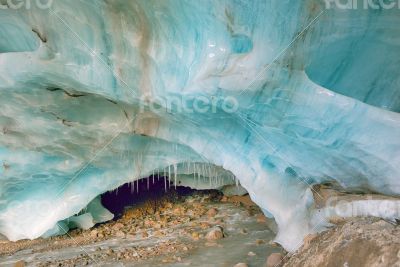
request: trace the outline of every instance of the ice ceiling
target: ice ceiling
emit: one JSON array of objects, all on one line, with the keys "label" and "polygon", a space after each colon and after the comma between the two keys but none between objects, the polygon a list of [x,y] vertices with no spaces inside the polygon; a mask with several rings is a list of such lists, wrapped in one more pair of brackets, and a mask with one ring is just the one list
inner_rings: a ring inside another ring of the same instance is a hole
[{"label": "ice ceiling", "polygon": [[[305,234],[323,229],[327,224],[325,220],[318,217],[310,185],[333,181],[348,190],[371,191],[389,195],[399,195],[400,191],[400,53],[400,10],[353,10],[327,9],[322,1],[292,1],[280,0],[256,1],[222,0],[199,1],[145,0],[141,1],[109,0],[100,1],[56,0],[47,8],[40,7],[32,1],[29,9],[1,6],[0,15],[0,233],[12,240],[51,235],[74,225],[86,227],[113,217],[99,203],[97,196],[122,184],[157,173],[168,173],[172,181],[179,180],[194,187],[217,188],[236,177],[266,214],[275,217],[280,229],[276,240],[289,250],[297,248]],[[179,106],[169,109],[165,106],[169,99],[183,99],[189,107],[205,103],[207,99],[216,100],[211,109],[180,110]]]}]

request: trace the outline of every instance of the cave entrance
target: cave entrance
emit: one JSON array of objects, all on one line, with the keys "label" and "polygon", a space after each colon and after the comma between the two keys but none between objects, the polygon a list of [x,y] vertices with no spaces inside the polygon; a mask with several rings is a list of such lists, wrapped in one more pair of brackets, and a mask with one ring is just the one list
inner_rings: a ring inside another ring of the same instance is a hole
[{"label": "cave entrance", "polygon": [[183,197],[194,194],[197,192],[208,193],[215,192],[213,193],[220,194],[217,190],[198,190],[183,186],[177,186],[173,185],[167,176],[155,175],[149,177],[140,179],[133,182],[124,184],[116,189],[105,193],[101,195],[101,202],[104,207],[114,214],[114,219],[120,218],[123,214],[126,208],[138,206],[146,202],[150,202],[154,207],[155,212],[162,200],[176,201]]}]

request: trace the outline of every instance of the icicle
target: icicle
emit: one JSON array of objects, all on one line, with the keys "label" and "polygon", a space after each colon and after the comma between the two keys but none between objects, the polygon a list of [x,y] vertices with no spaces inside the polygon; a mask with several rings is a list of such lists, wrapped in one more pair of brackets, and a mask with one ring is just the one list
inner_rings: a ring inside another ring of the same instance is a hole
[{"label": "icicle", "polygon": [[202,181],[201,182],[200,170],[201,169],[197,168],[197,185],[199,186],[200,185]]},{"label": "icicle", "polygon": [[164,184],[165,192],[167,192],[167,183],[166,172],[164,168]]},{"label": "icicle", "polygon": [[201,176],[199,176],[202,181],[202,183],[205,183],[207,178],[206,176],[205,178],[204,171],[204,164],[201,163],[200,168],[200,172]]},{"label": "icicle", "polygon": [[176,190],[177,187],[177,165],[175,164],[173,165],[174,171],[174,186]]},{"label": "icicle", "polygon": [[147,190],[149,190],[149,183],[150,177],[147,177]]},{"label": "icicle", "polygon": [[211,166],[212,165],[208,164],[208,171],[209,175],[212,179],[213,183],[215,186],[216,187],[218,186],[217,181],[215,178],[214,174],[211,168]]},{"label": "icicle", "polygon": [[152,175],[152,182],[154,186],[155,178],[155,172],[153,168]]},{"label": "icicle", "polygon": [[197,172],[197,166],[195,162],[194,165],[194,179],[196,182],[196,183],[197,188],[199,184]]},{"label": "icicle", "polygon": [[205,171],[207,174],[207,175],[211,181],[212,184],[214,184],[214,181],[212,175],[211,177],[210,168],[210,164],[206,164],[208,165],[205,165]]},{"label": "icicle", "polygon": [[207,175],[209,178],[210,187],[212,188],[213,184],[212,178],[208,173]]},{"label": "icicle", "polygon": [[210,176],[211,176],[213,180],[215,185],[216,185],[217,188],[218,186],[218,182],[215,175],[214,168],[210,166],[209,167]]},{"label": "icicle", "polygon": [[138,179],[136,184],[137,186],[137,194],[139,194],[139,180]]},{"label": "icicle", "polygon": [[193,163],[194,164],[192,170],[193,168],[192,174],[193,172],[193,178],[194,182],[196,178],[195,171],[195,164]]},{"label": "icicle", "polygon": [[168,168],[168,186],[170,189],[170,184],[171,178],[170,180],[171,176],[171,165],[169,165]]}]

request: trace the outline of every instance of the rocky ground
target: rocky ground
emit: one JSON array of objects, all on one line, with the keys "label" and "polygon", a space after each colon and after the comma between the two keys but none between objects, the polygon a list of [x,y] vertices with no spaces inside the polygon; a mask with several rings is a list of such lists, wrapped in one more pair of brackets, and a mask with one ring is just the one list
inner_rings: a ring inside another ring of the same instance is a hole
[{"label": "rocky ground", "polygon": [[317,235],[311,235],[306,238],[304,244],[295,254],[288,258],[284,266],[325,267],[334,267],[338,266],[349,267],[355,266],[382,267],[389,267],[400,266],[400,226],[394,224],[377,218],[351,218],[351,219],[339,222],[336,227]]},{"label": "rocky ground", "polygon": [[[313,234],[306,237],[302,246],[297,252],[284,258],[285,267],[297,266],[306,267],[334,267],[338,266],[349,267],[357,267],[361,266],[374,267],[391,267],[395,266],[400,267],[400,225],[396,222],[390,222],[379,218],[369,217],[362,217],[346,218],[334,216],[330,218],[331,228],[324,232],[317,234]],[[345,192],[339,188],[335,188],[319,185],[314,189],[316,204],[317,208],[321,208],[326,207],[328,203],[333,204],[340,202],[350,202],[360,200],[398,200],[397,198],[368,193],[352,194]]]},{"label": "rocky ground", "polygon": [[99,225],[90,230],[72,230],[67,235],[54,237],[48,239],[24,240],[16,242],[3,242],[0,246],[0,266],[38,266],[42,267],[57,266],[84,266],[88,265],[101,266],[233,266],[237,263],[241,266],[263,266],[268,255],[282,252],[281,248],[270,242],[273,238],[274,223],[264,217],[259,209],[248,197],[224,197],[219,194],[207,192],[203,193],[199,192],[185,197],[178,197],[169,195],[162,199],[150,200],[139,206],[127,209],[121,218],[114,221]]},{"label": "rocky ground", "polygon": [[[248,196],[240,197],[226,197],[214,191],[210,192],[198,192],[185,196],[178,196],[172,192],[159,199],[150,199],[139,205],[126,209],[121,217],[113,221],[99,225],[89,230],[72,230],[66,235],[47,239],[25,240],[16,242],[0,241],[0,266],[38,266],[42,267],[57,266],[178,266],[268,267],[315,266],[327,267],[340,266],[347,267],[372,266],[383,267],[400,266],[400,227],[395,223],[376,218],[366,218],[334,219],[332,228],[324,232],[307,236],[302,247],[295,254],[288,254],[276,244],[272,242],[276,231],[276,226],[273,221],[266,218]],[[322,196],[329,191],[322,191]]]}]

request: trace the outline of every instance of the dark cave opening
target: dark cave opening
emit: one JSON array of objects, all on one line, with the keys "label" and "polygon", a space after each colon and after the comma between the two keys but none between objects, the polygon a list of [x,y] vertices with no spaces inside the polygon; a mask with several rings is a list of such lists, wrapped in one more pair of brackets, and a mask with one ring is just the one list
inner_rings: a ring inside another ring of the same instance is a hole
[{"label": "dark cave opening", "polygon": [[161,176],[156,175],[144,178],[143,178],[130,183],[127,183],[114,190],[105,193],[101,195],[101,199],[102,205],[115,215],[114,219],[118,219],[123,213],[126,208],[139,205],[144,203],[147,201],[159,201],[164,198],[174,201],[182,197],[193,194],[199,190],[197,190],[182,186],[176,186],[171,183],[167,176]]}]

